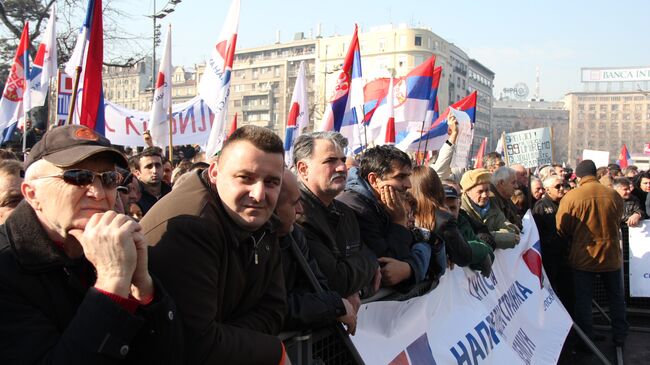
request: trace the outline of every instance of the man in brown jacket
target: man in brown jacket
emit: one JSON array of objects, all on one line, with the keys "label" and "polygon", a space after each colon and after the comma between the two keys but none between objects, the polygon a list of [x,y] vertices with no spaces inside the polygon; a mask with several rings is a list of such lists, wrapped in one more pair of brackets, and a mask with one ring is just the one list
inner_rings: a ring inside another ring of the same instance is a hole
[{"label": "man in brown jacket", "polygon": [[286,309],[286,294],[276,233],[277,221],[272,215],[279,196],[284,166],[284,149],[281,139],[267,128],[246,126],[235,131],[224,145],[218,158],[206,170],[197,170],[157,203],[145,216],[141,222],[146,241],[156,245],[151,248],[149,257],[151,270],[159,276],[176,302],[184,332],[184,356],[186,364],[283,364],[285,357],[284,346],[276,336],[281,329]]},{"label": "man in brown jacket", "polygon": [[559,235],[570,241],[569,262],[574,271],[575,311],[575,321],[587,335],[593,338],[592,298],[593,294],[593,280],[598,273],[606,287],[613,327],[613,341],[618,347],[623,345],[628,332],[622,272],[622,253],[619,244],[620,236],[619,221],[624,209],[624,202],[615,191],[600,184],[596,178],[596,166],[592,160],[584,160],[576,168],[575,174],[579,179],[579,187],[567,193],[561,201],[556,217],[556,223]]}]

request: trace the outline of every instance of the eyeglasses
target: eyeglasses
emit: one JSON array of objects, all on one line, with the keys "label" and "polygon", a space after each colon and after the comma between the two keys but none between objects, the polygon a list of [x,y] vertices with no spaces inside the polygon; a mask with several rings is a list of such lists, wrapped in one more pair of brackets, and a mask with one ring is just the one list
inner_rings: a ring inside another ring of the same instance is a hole
[{"label": "eyeglasses", "polygon": [[562,184],[558,184],[553,187],[557,190],[559,190],[560,188],[564,188],[564,185]]},{"label": "eyeglasses", "polygon": [[95,180],[95,177],[99,176],[101,180],[102,184],[105,189],[114,189],[118,186],[122,179],[122,176],[116,171],[110,171],[99,173],[93,171],[80,169],[73,169],[69,170],[66,170],[60,173],[56,174],[38,177],[34,179],[49,178],[62,178],[65,183],[81,187],[85,187],[92,184]]}]

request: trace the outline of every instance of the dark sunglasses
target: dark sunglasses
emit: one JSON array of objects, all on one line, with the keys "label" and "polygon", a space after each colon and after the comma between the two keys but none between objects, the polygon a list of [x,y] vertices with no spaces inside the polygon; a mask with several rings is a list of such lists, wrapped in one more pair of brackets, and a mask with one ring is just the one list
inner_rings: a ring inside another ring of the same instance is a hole
[{"label": "dark sunglasses", "polygon": [[39,177],[36,179],[45,178],[62,178],[64,182],[73,185],[83,187],[90,185],[94,182],[96,176],[100,177],[103,187],[107,189],[113,189],[117,187],[122,180],[122,176],[116,171],[110,171],[99,173],[93,171],[80,169],[72,169],[70,170],[66,170],[58,174]]},{"label": "dark sunglasses", "polygon": [[560,188],[564,188],[564,185],[562,184],[558,184],[553,187],[557,190],[559,190]]}]

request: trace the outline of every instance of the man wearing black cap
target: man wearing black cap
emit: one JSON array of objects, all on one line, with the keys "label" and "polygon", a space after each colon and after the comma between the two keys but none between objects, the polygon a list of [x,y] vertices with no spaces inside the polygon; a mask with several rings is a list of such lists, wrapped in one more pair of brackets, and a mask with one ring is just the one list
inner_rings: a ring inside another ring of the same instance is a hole
[{"label": "man wearing black cap", "polygon": [[593,283],[596,274],[600,275],[605,287],[608,297],[613,330],[613,342],[618,346],[623,346],[629,326],[626,320],[622,267],[622,254],[619,244],[620,239],[619,218],[623,215],[624,203],[621,197],[615,191],[600,184],[596,178],[596,166],[592,160],[583,160],[577,167],[575,172],[579,182],[579,187],[566,193],[560,202],[556,217],[556,224],[559,235],[570,242],[569,263],[574,270],[575,314],[574,320],[588,336],[594,338],[592,311]]},{"label": "man wearing black cap", "polygon": [[35,144],[26,163],[26,177],[20,188],[25,200],[19,204],[0,230],[0,363],[109,364],[121,362],[132,363],[174,363],[176,351],[173,341],[179,333],[173,304],[162,288],[149,274],[147,263],[147,247],[139,225],[127,216],[112,211],[116,198],[116,188],[122,176],[116,172],[116,166],[127,167],[127,162],[121,153],[113,149],[106,138],[83,126],[72,125],[57,128],[45,134],[42,140]]}]

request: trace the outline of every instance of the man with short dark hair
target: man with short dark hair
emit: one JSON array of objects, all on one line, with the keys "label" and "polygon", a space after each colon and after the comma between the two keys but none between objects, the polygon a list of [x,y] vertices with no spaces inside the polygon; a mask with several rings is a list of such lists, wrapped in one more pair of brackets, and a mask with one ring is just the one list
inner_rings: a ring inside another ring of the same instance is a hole
[{"label": "man with short dark hair", "polygon": [[624,201],[624,213],[621,222],[630,227],[635,227],[639,225],[640,221],[647,218],[643,207],[637,197],[632,194],[632,185],[629,179],[625,177],[616,177],[613,182],[613,187]]},{"label": "man with short dark hair", "polygon": [[497,152],[491,152],[487,154],[486,154],[483,159],[483,168],[487,169],[489,173],[491,173],[497,170],[500,166],[505,166],[505,162],[503,160],[501,155]]},{"label": "man with short dark hair", "polygon": [[162,180],[163,176],[163,162],[162,151],[157,147],[148,147],[133,159],[134,169],[134,174],[140,183],[141,197],[138,202],[143,214],[146,214],[157,201],[171,191],[171,187]]},{"label": "man with short dark hair", "polygon": [[628,332],[622,271],[623,260],[620,245],[620,227],[619,220],[624,211],[624,201],[615,191],[600,184],[596,178],[597,170],[593,160],[582,160],[576,168],[575,173],[579,180],[579,187],[568,192],[560,202],[556,217],[556,225],[559,235],[570,242],[569,262],[574,270],[575,321],[587,335],[593,338],[592,300],[593,296],[593,282],[597,273],[601,278],[607,293],[613,332],[613,341],[618,347],[623,345]]},{"label": "man with short dark hair", "polygon": [[127,163],[123,155],[111,147],[109,140],[86,127],[78,125],[56,127],[34,145],[26,163],[26,177],[20,188],[26,200],[19,204],[0,229],[0,364],[28,364],[41,363],[64,364],[114,364],[179,363],[180,330],[174,305],[158,281],[150,275],[147,264],[148,252],[140,225],[125,215],[112,211],[116,198],[116,188],[121,179],[115,166],[126,167]]},{"label": "man with short dark hair", "polygon": [[411,161],[408,155],[395,147],[388,144],[367,149],[362,155],[359,168],[354,168],[349,171],[345,191],[335,198],[344,203],[354,210],[359,226],[362,240],[374,252],[382,266],[382,280],[385,286],[392,286],[403,283],[416,283],[422,281],[426,275],[428,266],[422,265],[430,259],[430,246],[423,244],[429,252],[425,262],[417,257],[423,253],[418,249],[412,251],[414,238],[407,226],[407,213],[403,200],[403,195],[411,186],[410,177],[412,169]]},{"label": "man with short dark hair", "polygon": [[184,331],[184,357],[187,364],[283,364],[285,357],[284,346],[276,336],[281,329],[286,307],[286,295],[276,232],[277,220],[272,217],[280,191],[284,164],[284,150],[282,140],[268,129],[249,125],[237,129],[224,144],[219,156],[212,161],[208,169],[194,171],[185,181],[159,201],[142,220],[143,231],[148,242],[154,245],[150,250],[150,264],[153,272],[159,275],[176,301]]},{"label": "man with short dark hair", "polygon": [[329,286],[344,298],[363,290],[363,296],[371,296],[379,287],[381,276],[376,257],[362,240],[358,223],[354,212],[350,207],[334,198],[345,188],[347,173],[344,150],[348,141],[338,132],[316,132],[299,136],[294,145],[294,164],[300,183],[304,213],[298,221],[305,233],[310,250],[328,280]]}]

